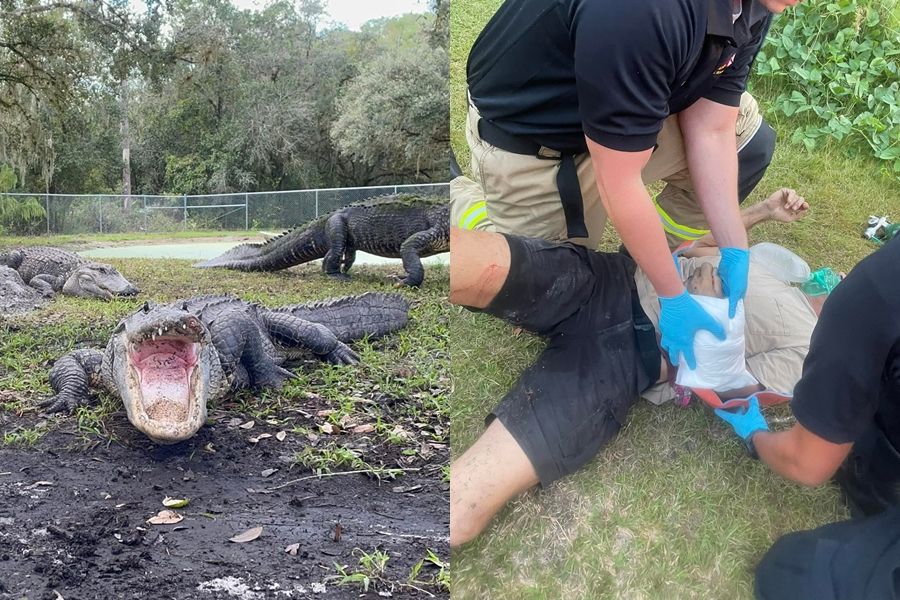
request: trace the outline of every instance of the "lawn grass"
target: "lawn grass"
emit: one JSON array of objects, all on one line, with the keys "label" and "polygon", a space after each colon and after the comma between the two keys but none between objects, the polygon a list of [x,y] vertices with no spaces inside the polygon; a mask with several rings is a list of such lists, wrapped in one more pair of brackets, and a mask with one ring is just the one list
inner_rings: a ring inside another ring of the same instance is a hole
[{"label": "lawn grass", "polygon": [[[446,266],[428,266],[423,288],[399,290],[412,301],[409,326],[379,340],[362,340],[351,344],[361,357],[359,366],[332,366],[311,357],[291,369],[299,376],[279,391],[243,391],[210,406],[210,411],[259,420],[276,419],[284,428],[313,438],[310,448],[321,456],[315,467],[322,471],[329,468],[329,459],[347,456],[344,445],[355,440],[340,433],[362,423],[374,426],[368,450],[353,446],[360,463],[376,471],[411,465],[428,453],[430,461],[448,451],[449,419],[448,281]],[[147,301],[163,303],[197,295],[228,293],[271,307],[372,291],[392,292],[398,267],[356,265],[349,283],[322,276],[316,264],[274,273],[246,273],[217,269],[193,269],[189,260],[118,259],[109,261],[142,290],[140,297],[107,302],[58,295],[47,306],[26,315],[0,319],[0,444],[26,446],[37,443],[43,434],[61,427],[87,442],[115,440],[116,434],[109,424],[114,413],[121,424],[122,403],[104,391],[97,406],[79,409],[76,415],[45,418],[33,406],[51,395],[47,373],[55,360],[76,347],[104,348],[115,323]],[[429,468],[437,481],[444,479],[443,460]],[[402,456],[405,466],[391,462]]]},{"label": "lawn grass", "polygon": [[182,231],[144,233],[138,232],[91,234],[42,235],[36,236],[3,236],[1,245],[5,247],[47,245],[73,249],[138,242],[151,243],[165,243],[175,240],[190,241],[194,239],[225,238],[236,238],[259,237],[259,232],[252,230],[186,230]]},{"label": "lawn grass", "polygon": [[[758,463],[747,458],[732,432],[703,407],[653,406],[639,400],[619,437],[582,471],[544,490],[534,491],[511,503],[476,542],[453,552],[453,598],[665,598],[752,598],[753,569],[762,555],[781,534],[847,518],[847,512],[834,485],[809,490],[783,480]],[[758,202],[777,187],[795,187],[813,206],[807,219],[791,225],[764,224],[753,231],[751,242],[772,241],[793,249],[815,268],[826,266],[845,271],[877,247],[860,236],[868,214],[886,214],[900,220],[900,185],[882,174],[878,162],[863,155],[856,156],[834,143],[811,152],[787,142],[793,124],[766,116],[780,134],[775,157],[766,176],[748,202]],[[457,309],[450,323],[453,391],[451,414],[452,456],[459,456],[483,430],[483,419],[543,347],[543,341],[528,335],[517,335],[512,328],[490,317]],[[465,64],[469,48],[501,0],[459,0],[451,4],[451,143],[463,168],[469,161],[464,134],[465,106]],[[768,412],[769,422],[785,428],[791,421],[788,407]],[[609,228],[603,248],[616,248],[615,234]],[[756,90],[764,112],[768,90]]]}]

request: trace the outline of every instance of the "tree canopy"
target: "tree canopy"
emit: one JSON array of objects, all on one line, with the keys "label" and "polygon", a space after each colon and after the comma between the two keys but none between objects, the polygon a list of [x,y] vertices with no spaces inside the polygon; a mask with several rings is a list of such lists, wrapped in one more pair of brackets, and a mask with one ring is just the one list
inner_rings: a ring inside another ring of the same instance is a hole
[{"label": "tree canopy", "polygon": [[446,181],[448,176],[447,0],[433,0],[430,13],[374,20],[357,31],[322,27],[326,9],[322,0],[274,0],[258,11],[237,9],[229,0],[146,0],[139,6],[127,0],[55,2],[28,0],[0,0],[0,163],[13,164],[21,190],[75,193],[207,193]]}]

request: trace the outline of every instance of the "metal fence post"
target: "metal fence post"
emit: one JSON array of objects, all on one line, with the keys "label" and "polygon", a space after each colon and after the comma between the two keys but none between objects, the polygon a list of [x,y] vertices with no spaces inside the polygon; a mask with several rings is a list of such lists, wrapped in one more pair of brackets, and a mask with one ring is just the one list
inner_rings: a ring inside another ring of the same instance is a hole
[{"label": "metal fence post", "polygon": [[47,222],[47,234],[50,235],[50,217],[49,198],[49,194],[45,192],[45,207]]},{"label": "metal fence post", "polygon": [[248,193],[245,193],[245,230],[249,230],[249,197]]},{"label": "metal fence post", "polygon": [[187,226],[187,194],[183,195],[183,230],[186,230]]},{"label": "metal fence post", "polygon": [[318,218],[319,214],[319,191],[317,188],[315,191],[315,218]]},{"label": "metal fence post", "polygon": [[395,185],[394,188],[394,192],[393,192],[395,196],[398,192],[398,186]]},{"label": "metal fence post", "polygon": [[103,209],[102,196],[98,196],[98,202],[99,224],[99,233],[102,234],[103,232]]}]

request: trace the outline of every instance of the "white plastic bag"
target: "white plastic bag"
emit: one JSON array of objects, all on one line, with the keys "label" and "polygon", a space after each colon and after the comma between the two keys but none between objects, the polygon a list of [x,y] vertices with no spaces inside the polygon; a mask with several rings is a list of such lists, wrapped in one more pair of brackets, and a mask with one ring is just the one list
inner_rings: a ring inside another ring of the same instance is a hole
[{"label": "white plastic bag", "polygon": [[739,301],[734,319],[728,319],[729,302],[727,298],[723,299],[705,296],[691,295],[714,319],[723,325],[727,337],[723,342],[706,330],[699,331],[695,336],[694,347],[697,368],[691,371],[682,354],[675,382],[684,387],[710,389],[721,392],[756,384],[757,380],[746,370],[744,325],[745,321],[743,301]]}]

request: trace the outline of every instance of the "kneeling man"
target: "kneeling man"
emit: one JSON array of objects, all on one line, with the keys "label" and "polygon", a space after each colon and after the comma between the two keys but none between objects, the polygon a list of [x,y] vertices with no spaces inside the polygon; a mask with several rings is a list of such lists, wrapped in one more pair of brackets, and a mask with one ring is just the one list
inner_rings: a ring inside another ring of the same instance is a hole
[{"label": "kneeling man", "polygon": [[[485,432],[451,467],[451,546],[462,545],[480,534],[492,518],[508,501],[537,484],[547,485],[581,467],[618,433],[632,404],[641,394],[656,402],[672,397],[667,364],[660,351],[655,328],[659,307],[651,285],[632,260],[623,254],[594,252],[580,246],[502,234],[451,229],[451,301],[497,317],[549,339],[546,349],[490,414]],[[820,303],[812,303],[802,292],[782,282],[758,265],[751,264],[749,292],[745,300],[747,368],[761,385],[732,391],[736,398],[765,387],[790,392],[799,378]],[[809,205],[791,190],[779,190],[764,202],[745,209],[742,214],[746,228],[764,220],[794,221],[804,215]],[[723,297],[716,267],[717,255],[679,259],[687,288],[693,294]],[[695,255],[715,254],[715,242],[709,236],[698,243]]]}]

